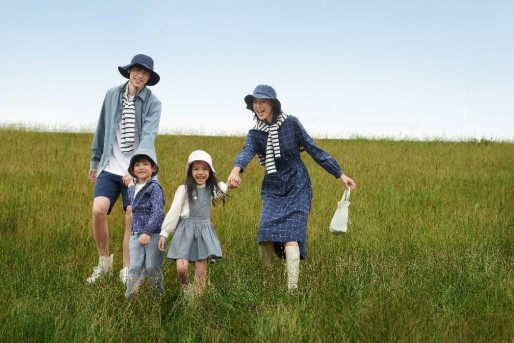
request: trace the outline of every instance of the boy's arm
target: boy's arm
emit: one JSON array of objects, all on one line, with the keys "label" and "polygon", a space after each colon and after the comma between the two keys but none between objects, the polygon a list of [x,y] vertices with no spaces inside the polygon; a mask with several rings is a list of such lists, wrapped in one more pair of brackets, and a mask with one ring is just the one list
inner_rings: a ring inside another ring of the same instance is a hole
[{"label": "boy's arm", "polygon": [[164,194],[161,188],[158,183],[154,183],[149,186],[151,186],[151,190],[150,200],[152,207],[151,213],[148,221],[143,231],[145,233],[149,235],[160,232],[160,229],[164,215]]}]

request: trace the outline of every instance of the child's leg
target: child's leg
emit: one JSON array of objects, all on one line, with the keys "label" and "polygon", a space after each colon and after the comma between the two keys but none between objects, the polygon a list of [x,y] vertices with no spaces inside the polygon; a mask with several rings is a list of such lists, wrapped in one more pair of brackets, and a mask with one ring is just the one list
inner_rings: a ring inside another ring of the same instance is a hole
[{"label": "child's leg", "polygon": [[207,261],[208,260],[200,260],[195,262],[195,294],[197,295],[201,295],[204,293],[206,286]]},{"label": "child's leg", "polygon": [[192,289],[190,285],[190,282],[188,268],[188,261],[183,259],[177,259],[176,262],[177,271],[177,275],[181,284],[184,296],[186,300],[190,300],[192,297]]},{"label": "child's leg", "polygon": [[189,278],[188,265],[188,261],[183,259],[177,259],[176,261],[177,275],[182,286],[184,289],[184,286],[189,285]]},{"label": "child's leg", "polygon": [[141,246],[139,241],[140,237],[140,234],[131,235],[129,244],[130,250],[130,263],[127,281],[127,287],[125,295],[127,298],[138,292],[142,283],[143,279],[143,275],[145,260],[145,252],[144,247]]},{"label": "child's leg", "polygon": [[155,234],[151,236],[148,246],[145,247],[146,256],[145,261],[145,269],[148,277],[148,281],[149,285],[155,292],[160,294],[164,292],[164,280],[162,272],[163,261],[164,257],[164,252],[162,252],[158,249],[159,235]]},{"label": "child's leg", "polygon": [[299,270],[300,260],[300,256],[299,247],[297,242],[286,242],[285,245],[286,263],[288,282],[288,290],[290,291],[294,290],[298,288]]}]

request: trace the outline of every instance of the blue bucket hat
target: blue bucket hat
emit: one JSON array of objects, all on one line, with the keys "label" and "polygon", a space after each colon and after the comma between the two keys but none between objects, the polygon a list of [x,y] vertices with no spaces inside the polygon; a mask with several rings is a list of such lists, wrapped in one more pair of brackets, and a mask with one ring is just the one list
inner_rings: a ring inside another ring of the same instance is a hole
[{"label": "blue bucket hat", "polygon": [[154,62],[152,58],[146,55],[142,54],[138,54],[132,58],[131,63],[123,67],[119,65],[118,69],[122,76],[128,79],[130,78],[129,69],[136,65],[140,66],[149,71],[150,73],[150,77],[147,83],[148,86],[152,86],[157,84],[160,80],[160,76],[153,70],[154,66]]},{"label": "blue bucket hat", "polygon": [[276,111],[276,115],[278,115],[282,112],[281,108],[281,104],[277,97],[277,93],[272,87],[268,85],[260,84],[255,89],[253,93],[245,96],[244,100],[247,106],[246,108],[253,111],[253,101],[255,98],[260,99],[272,99],[275,105],[274,107]]},{"label": "blue bucket hat", "polygon": [[129,166],[128,171],[131,176],[136,177],[134,173],[134,168],[135,162],[137,157],[143,156],[151,160],[152,164],[156,166],[156,170],[152,173],[152,177],[153,177],[158,174],[159,170],[157,163],[156,155],[154,151],[150,149],[146,148],[142,148],[137,150],[136,150],[134,154],[131,158]]}]

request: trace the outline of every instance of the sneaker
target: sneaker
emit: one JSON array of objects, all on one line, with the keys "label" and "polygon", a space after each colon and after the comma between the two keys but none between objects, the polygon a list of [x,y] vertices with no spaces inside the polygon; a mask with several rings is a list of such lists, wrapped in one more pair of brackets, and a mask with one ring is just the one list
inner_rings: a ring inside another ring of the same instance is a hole
[{"label": "sneaker", "polygon": [[124,285],[126,285],[128,276],[129,269],[128,267],[124,267],[124,268],[120,270],[119,275],[119,277],[121,281]]},{"label": "sneaker", "polygon": [[112,253],[109,257],[105,257],[101,256],[99,258],[99,262],[97,266],[93,268],[93,272],[92,274],[87,280],[88,283],[93,283],[97,281],[98,279],[104,275],[112,273],[113,255]]}]

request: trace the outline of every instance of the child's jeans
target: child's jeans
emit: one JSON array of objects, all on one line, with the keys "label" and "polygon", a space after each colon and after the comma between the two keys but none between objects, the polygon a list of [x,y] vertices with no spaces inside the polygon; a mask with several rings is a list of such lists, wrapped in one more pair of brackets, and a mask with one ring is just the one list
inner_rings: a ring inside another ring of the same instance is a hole
[{"label": "child's jeans", "polygon": [[149,244],[143,248],[140,243],[141,233],[133,233],[131,236],[129,245],[130,253],[130,264],[127,282],[127,287],[125,296],[129,297],[138,292],[144,279],[145,273],[148,278],[148,285],[158,294],[163,293],[164,289],[164,281],[162,271],[164,256],[164,252],[161,252],[158,248],[158,244],[160,236],[159,234],[153,234],[150,238]]}]

